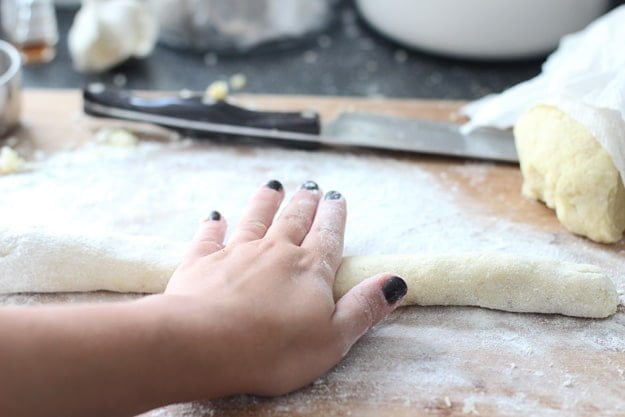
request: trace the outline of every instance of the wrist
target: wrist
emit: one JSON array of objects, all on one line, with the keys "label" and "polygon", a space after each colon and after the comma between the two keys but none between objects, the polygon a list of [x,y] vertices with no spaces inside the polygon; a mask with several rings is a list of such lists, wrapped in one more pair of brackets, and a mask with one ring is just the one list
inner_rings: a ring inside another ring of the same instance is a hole
[{"label": "wrist", "polygon": [[241,344],[236,340],[235,328],[227,316],[225,306],[221,306],[216,301],[198,300],[196,296],[157,294],[136,301],[142,305],[141,310],[145,314],[150,314],[153,318],[152,322],[156,329],[158,343],[162,345],[163,361],[167,362],[163,377],[172,385],[169,389],[174,398],[167,399],[174,402],[216,398],[245,392],[245,385],[242,378],[243,372],[238,363],[237,347]]}]

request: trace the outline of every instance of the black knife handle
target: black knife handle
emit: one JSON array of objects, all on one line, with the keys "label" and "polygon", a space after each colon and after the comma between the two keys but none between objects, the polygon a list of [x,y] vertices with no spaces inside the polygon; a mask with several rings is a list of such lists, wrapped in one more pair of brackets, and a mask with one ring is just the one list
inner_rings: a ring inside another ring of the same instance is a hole
[{"label": "black knife handle", "polygon": [[[244,127],[319,135],[321,128],[321,122],[318,114],[313,112],[290,112],[254,111],[230,104],[222,100],[207,102],[197,95],[188,97],[174,96],[169,96],[150,98],[142,97],[126,90],[108,89],[101,86],[94,87],[90,86],[83,90],[84,110],[86,114],[97,117],[118,118],[133,121],[143,121],[131,116],[114,116],[108,110],[113,109],[126,110],[136,113],[163,116],[180,120],[197,121],[206,122],[221,125],[240,126]],[[247,136],[231,134],[225,135],[220,131],[211,131],[206,129],[198,130],[191,128],[169,125],[165,122],[156,124],[178,131],[184,135],[199,138],[205,138],[209,136],[230,136],[247,137]],[[311,141],[265,138],[261,135],[253,138],[263,140],[270,139],[273,143],[307,149],[315,149],[320,146],[319,142]],[[95,108],[89,104],[96,104]],[[103,111],[96,108],[102,107]]]}]

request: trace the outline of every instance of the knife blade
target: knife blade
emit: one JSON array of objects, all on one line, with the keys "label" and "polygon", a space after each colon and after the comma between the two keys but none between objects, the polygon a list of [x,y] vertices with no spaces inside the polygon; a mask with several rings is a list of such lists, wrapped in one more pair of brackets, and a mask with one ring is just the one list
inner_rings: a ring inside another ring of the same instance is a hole
[{"label": "knife blade", "polygon": [[497,129],[479,129],[466,136],[460,132],[460,124],[423,120],[360,112],[342,112],[336,119],[322,123],[317,112],[279,112],[255,111],[236,106],[224,101],[208,101],[200,95],[174,96],[147,98],[128,91],[108,89],[100,84],[92,84],[83,91],[83,108],[86,114],[97,117],[102,117],[154,124],[178,131],[185,135],[198,138],[208,138],[219,136],[260,139],[276,144],[307,149],[316,149],[322,146],[341,148],[362,148],[403,152],[431,154],[509,162],[519,162],[511,132]]}]

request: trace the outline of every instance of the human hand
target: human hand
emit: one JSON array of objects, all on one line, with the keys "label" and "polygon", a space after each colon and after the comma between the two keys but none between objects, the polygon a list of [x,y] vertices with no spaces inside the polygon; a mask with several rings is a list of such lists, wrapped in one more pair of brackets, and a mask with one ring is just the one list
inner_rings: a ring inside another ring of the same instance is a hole
[{"label": "human hand", "polygon": [[[189,341],[189,362],[196,379],[196,396],[243,394],[277,395],[289,392],[308,384],[332,368],[361,336],[391,312],[406,293],[406,285],[403,280],[388,273],[377,275],[364,281],[335,303],[332,288],[337,270],[341,263],[346,216],[346,201],[338,192],[328,192],[323,199],[317,184],[308,182],[296,193],[278,218],[273,220],[284,197],[282,185],[272,180],[256,192],[244,216],[227,245],[223,244],[227,221],[214,211],[201,226],[187,255],[172,277],[162,298],[166,303],[178,305],[178,322]],[[218,374],[220,387],[216,390],[213,382]]]}]

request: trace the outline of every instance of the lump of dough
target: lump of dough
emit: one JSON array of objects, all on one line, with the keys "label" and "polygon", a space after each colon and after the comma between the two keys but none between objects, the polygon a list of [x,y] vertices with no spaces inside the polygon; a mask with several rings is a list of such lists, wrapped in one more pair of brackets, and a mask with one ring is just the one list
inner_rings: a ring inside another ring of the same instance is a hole
[{"label": "lump of dough", "polygon": [[150,54],[156,43],[158,32],[158,27],[155,16],[144,2],[136,0],[117,0],[99,1],[91,0],[85,2],[76,16],[68,35],[68,46],[75,68],[80,71],[91,72],[98,72],[107,70],[132,57],[144,57]]},{"label": "lump of dough", "polygon": [[139,141],[138,137],[130,131],[124,128],[115,128],[102,128],[95,134],[95,142],[115,147],[129,148],[133,148],[137,146]]},{"label": "lump of dough", "polygon": [[337,275],[334,290],[335,298],[339,298],[362,280],[376,274],[392,271],[406,280],[409,289],[403,303],[426,306],[441,305],[476,306],[514,312],[550,313],[581,317],[604,318],[616,313],[618,297],[613,283],[596,266],[557,261],[524,255],[508,255],[496,253],[443,254],[357,256],[344,258]]},{"label": "lump of dough", "polygon": [[524,180],[522,192],[527,197],[543,201],[548,207],[555,209],[558,219],[569,231],[589,238],[597,242],[610,243],[620,240],[625,229],[625,190],[621,177],[610,156],[585,127],[554,106],[540,105],[531,109],[520,118],[514,128],[516,144]]},{"label": "lump of dough", "polygon": [[22,169],[25,164],[25,161],[19,155],[15,150],[7,146],[3,146],[0,151],[0,175],[4,175],[14,173]]},{"label": "lump of dough", "polygon": [[229,92],[229,88],[228,84],[224,81],[215,81],[208,86],[205,92],[204,96],[204,100],[210,103],[216,101],[225,100],[228,96]]}]

